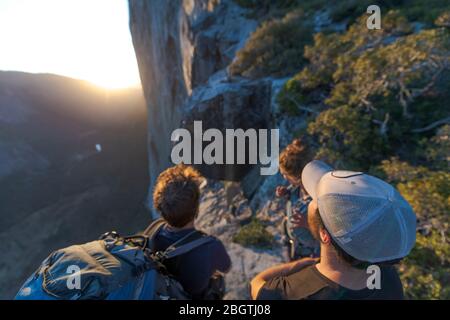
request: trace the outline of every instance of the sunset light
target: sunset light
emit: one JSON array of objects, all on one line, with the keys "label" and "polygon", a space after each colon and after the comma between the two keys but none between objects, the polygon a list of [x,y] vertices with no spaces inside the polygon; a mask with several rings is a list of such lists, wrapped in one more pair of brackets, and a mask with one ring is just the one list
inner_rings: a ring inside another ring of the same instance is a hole
[{"label": "sunset light", "polygon": [[107,88],[121,88],[139,85],[140,82],[137,65],[128,25],[128,8],[126,0],[99,0],[95,1],[85,0],[42,0],[38,1],[28,0],[0,0],[0,39],[1,43],[0,58],[0,70],[15,70],[36,73],[53,73],[89,81],[97,85]]}]

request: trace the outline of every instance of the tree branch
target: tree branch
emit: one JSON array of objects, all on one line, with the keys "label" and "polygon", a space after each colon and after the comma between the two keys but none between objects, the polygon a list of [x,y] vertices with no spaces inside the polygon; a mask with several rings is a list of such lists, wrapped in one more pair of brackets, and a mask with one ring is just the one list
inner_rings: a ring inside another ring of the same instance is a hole
[{"label": "tree branch", "polygon": [[390,117],[390,114],[386,112],[384,120],[382,121],[374,119],[373,118],[372,122],[378,125],[380,125],[380,130],[379,128],[380,135],[385,136],[388,130],[388,126],[387,125],[389,121]]},{"label": "tree branch", "polygon": [[425,127],[417,129],[413,129],[412,132],[417,133],[425,132],[433,129],[441,125],[448,124],[450,123],[450,117],[446,117],[448,118],[441,119],[437,121],[432,123]]},{"label": "tree branch", "polygon": [[295,104],[296,107],[300,110],[302,110],[310,113],[317,114],[321,113],[313,109],[306,107],[300,105],[292,96],[288,95],[285,96],[289,99],[288,100]]}]

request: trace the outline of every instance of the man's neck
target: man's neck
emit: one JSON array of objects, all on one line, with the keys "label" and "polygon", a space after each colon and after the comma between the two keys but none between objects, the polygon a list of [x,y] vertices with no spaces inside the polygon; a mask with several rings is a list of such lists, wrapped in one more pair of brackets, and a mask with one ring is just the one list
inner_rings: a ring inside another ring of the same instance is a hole
[{"label": "man's neck", "polygon": [[320,262],[316,266],[319,272],[327,278],[343,287],[353,290],[359,290],[363,289],[367,287],[367,278],[368,276],[365,270],[358,269],[353,267],[338,257],[336,252],[329,248],[322,246],[321,251],[321,255]]},{"label": "man's neck", "polygon": [[175,227],[168,225],[168,226],[171,230],[175,232],[183,230],[190,229],[194,228],[194,221],[192,221],[190,222],[184,226],[182,227]]}]

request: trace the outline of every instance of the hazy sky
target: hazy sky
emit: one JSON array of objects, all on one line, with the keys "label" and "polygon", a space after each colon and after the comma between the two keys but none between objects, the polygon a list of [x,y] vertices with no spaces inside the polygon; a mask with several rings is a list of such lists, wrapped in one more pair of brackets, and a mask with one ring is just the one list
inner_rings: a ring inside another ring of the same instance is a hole
[{"label": "hazy sky", "polygon": [[127,0],[0,0],[0,70],[17,70],[36,73],[53,73],[86,80],[105,87],[114,88],[132,86],[139,83],[139,76],[128,25],[128,7]]}]

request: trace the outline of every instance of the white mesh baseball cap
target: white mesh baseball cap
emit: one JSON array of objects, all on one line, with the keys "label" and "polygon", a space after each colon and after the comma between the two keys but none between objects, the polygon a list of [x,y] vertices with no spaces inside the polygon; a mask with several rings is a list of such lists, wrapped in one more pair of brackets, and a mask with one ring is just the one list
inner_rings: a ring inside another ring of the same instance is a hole
[{"label": "white mesh baseball cap", "polygon": [[319,212],[326,228],[341,249],[358,260],[372,263],[383,262],[400,259],[408,255],[415,243],[416,237],[416,216],[411,207],[403,197],[389,184],[375,177],[359,172],[334,170],[322,161],[314,160],[306,165],[302,173],[302,182],[305,189],[313,199],[317,199]]}]

